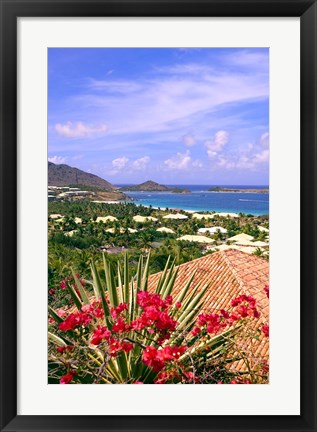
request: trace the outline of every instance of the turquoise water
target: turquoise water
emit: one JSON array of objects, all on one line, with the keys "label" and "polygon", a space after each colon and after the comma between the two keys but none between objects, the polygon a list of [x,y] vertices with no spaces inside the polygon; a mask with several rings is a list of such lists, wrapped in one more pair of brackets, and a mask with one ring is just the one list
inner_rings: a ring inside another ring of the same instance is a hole
[{"label": "turquoise water", "polygon": [[[228,212],[243,213],[256,215],[269,214],[269,194],[238,192],[207,192],[213,185],[171,185],[173,186],[186,188],[190,190],[191,194],[178,194],[166,192],[125,192],[128,196],[136,200],[135,204],[141,204],[147,206],[159,207],[165,209],[166,207],[171,208],[177,208],[185,210],[206,211]],[[268,186],[232,186],[221,186],[242,189],[263,189]]]}]

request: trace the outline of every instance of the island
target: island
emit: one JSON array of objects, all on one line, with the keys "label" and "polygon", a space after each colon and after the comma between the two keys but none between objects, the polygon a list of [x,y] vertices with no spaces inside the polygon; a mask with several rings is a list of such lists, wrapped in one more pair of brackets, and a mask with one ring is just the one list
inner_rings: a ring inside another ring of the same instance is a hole
[{"label": "island", "polygon": [[221,192],[240,193],[252,193],[267,194],[269,193],[269,189],[251,189],[231,188],[226,188],[220,187],[216,186],[218,187],[213,187],[208,189],[208,191],[213,192]]},{"label": "island", "polygon": [[159,184],[151,180],[149,180],[145,182],[138,185],[125,186],[120,188],[120,191],[141,192],[161,192],[182,193],[191,193],[191,191],[187,189],[183,188],[171,187]]}]

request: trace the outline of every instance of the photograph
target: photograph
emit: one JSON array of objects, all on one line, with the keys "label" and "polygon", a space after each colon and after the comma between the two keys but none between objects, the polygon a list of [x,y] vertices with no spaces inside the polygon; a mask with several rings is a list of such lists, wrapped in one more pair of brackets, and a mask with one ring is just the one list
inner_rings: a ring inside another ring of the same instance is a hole
[{"label": "photograph", "polygon": [[180,47],[168,48],[53,48],[47,48],[48,148],[48,214],[48,283],[47,287],[48,319],[48,384],[269,384],[269,353],[270,219],[269,204],[270,146],[269,142],[270,76],[270,48],[230,47],[223,48]]}]

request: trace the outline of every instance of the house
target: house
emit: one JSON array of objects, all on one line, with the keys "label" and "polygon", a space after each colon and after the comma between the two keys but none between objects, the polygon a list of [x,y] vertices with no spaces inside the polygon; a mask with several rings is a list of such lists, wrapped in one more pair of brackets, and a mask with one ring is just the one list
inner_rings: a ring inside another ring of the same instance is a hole
[{"label": "house", "polygon": [[[130,228],[124,228],[120,227],[122,228],[118,229],[118,232],[122,233],[121,234],[126,232],[127,230],[130,233],[136,233],[137,231],[136,229]],[[116,231],[116,229],[115,228],[110,228],[104,231],[107,232],[114,234]]]},{"label": "house", "polygon": [[195,219],[201,220],[204,219],[213,219],[214,215],[212,214],[204,214],[194,213],[192,217]]},{"label": "house", "polygon": [[109,221],[117,221],[118,219],[116,217],[112,216],[108,215],[110,216],[101,217],[97,217],[96,220],[97,223],[101,222],[105,223]]},{"label": "house", "polygon": [[229,238],[228,237],[228,241],[236,243],[241,243],[246,241],[250,241],[254,240],[254,237],[250,235],[243,233],[236,235]]},{"label": "house", "polygon": [[265,248],[253,244],[252,242],[252,246],[235,244],[228,245],[226,244],[217,245],[212,247],[208,246],[207,250],[209,250],[213,249],[217,251],[234,250],[238,250],[244,252],[244,253],[253,254],[259,249],[265,254],[269,251]]},{"label": "house", "polygon": [[228,218],[226,217],[233,218],[238,218],[240,217],[239,214],[235,213],[219,212],[221,213],[214,213],[214,216],[218,216]]},{"label": "house", "polygon": [[145,217],[140,215],[137,215],[133,217],[133,219],[134,221],[139,223],[143,223],[151,221],[156,222],[158,219],[154,217],[150,216]]},{"label": "house", "polygon": [[174,231],[171,229],[166,227],[163,227],[159,228],[155,231],[166,233],[174,234]]},{"label": "house", "polygon": [[188,216],[187,216],[183,214],[177,213],[179,214],[169,214],[163,217],[163,219],[180,220],[184,220],[188,219]]},{"label": "house", "polygon": [[200,235],[185,235],[178,238],[176,239],[182,241],[187,241],[201,243],[215,243],[215,240],[212,239],[208,237]]},{"label": "house", "polygon": [[105,248],[101,251],[104,252],[106,252],[108,254],[116,254],[121,253],[128,250],[123,246],[122,247],[112,246],[114,247]]},{"label": "house", "polygon": [[60,214],[50,214],[49,217],[51,219],[58,219],[64,217]]},{"label": "house", "polygon": [[64,234],[65,236],[70,237],[71,237],[79,231],[77,230],[72,230],[68,232],[65,232]]},{"label": "house", "polygon": [[227,231],[226,229],[219,226],[214,226],[216,227],[202,228],[198,229],[198,233],[201,234],[210,233],[212,235],[218,232],[219,231],[223,234],[227,233]]},{"label": "house", "polygon": [[[225,251],[217,252],[180,265],[171,295],[176,299],[191,276],[195,273],[188,295],[201,283],[198,292],[209,283],[208,289],[204,296],[205,301],[203,307],[205,313],[218,312],[223,309],[228,310],[233,299],[243,295],[251,296],[255,298],[260,314],[260,318],[253,318],[249,325],[253,328],[259,328],[269,322],[269,301],[263,287],[269,285],[269,263],[262,258],[244,253],[238,250],[230,249]],[[248,358],[251,368],[255,368],[260,364],[268,362],[269,354],[269,341],[261,332],[256,339],[249,340],[249,338],[238,340],[237,342]],[[162,272],[149,276],[148,290],[154,293]],[[238,371],[245,371],[245,363],[241,360],[232,365],[231,369]]]},{"label": "house", "polygon": [[269,229],[266,228],[261,226],[259,226],[257,227],[259,231],[269,233]]}]

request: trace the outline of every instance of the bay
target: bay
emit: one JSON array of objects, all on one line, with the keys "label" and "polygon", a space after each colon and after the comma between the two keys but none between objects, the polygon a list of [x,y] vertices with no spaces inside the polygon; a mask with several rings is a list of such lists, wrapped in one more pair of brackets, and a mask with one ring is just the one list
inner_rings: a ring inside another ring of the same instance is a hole
[{"label": "bay", "polygon": [[[171,209],[175,208],[179,209],[195,211],[207,211],[243,213],[247,214],[258,215],[269,214],[269,193],[251,192],[212,192],[207,190],[213,187],[213,185],[168,185],[172,187],[185,188],[192,192],[186,194],[180,193],[143,191],[135,192],[129,191],[125,192],[128,196],[134,199],[136,204],[140,204],[146,206],[159,207],[163,209],[167,208]],[[246,189],[268,189],[268,186],[238,185],[219,185],[223,188]],[[122,186],[129,186],[127,185],[119,185]]]}]

